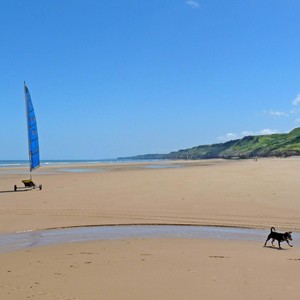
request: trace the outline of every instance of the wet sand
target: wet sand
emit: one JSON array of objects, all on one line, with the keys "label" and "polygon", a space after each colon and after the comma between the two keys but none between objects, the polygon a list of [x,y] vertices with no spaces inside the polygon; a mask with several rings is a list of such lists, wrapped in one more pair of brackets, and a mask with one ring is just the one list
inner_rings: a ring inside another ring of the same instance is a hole
[{"label": "wet sand", "polygon": [[[251,160],[239,161],[224,161],[220,160],[170,163],[167,168],[146,164],[130,164],[86,166],[85,172],[72,172],[55,167],[44,167],[35,172],[34,181],[43,184],[43,190],[11,192],[14,185],[24,179],[23,170],[5,174],[0,170],[0,233],[72,226],[115,224],[180,224],[261,228],[268,230],[272,226],[281,231],[290,230],[300,232],[300,221],[299,180],[300,160],[296,158],[286,159],[265,159],[255,162]],[[262,247],[263,241],[220,241],[201,239],[127,239],[119,241],[105,241],[49,246],[8,253],[0,255],[1,268],[0,277],[0,298],[7,299],[117,299],[226,299],[296,299],[299,293],[298,274],[300,256],[299,247],[289,248],[287,244],[283,244],[285,251]]]},{"label": "wet sand", "polygon": [[2,254],[0,258],[1,267],[0,274],[0,299],[87,299],[91,300],[106,299],[276,299],[299,299],[300,288],[299,279],[300,249],[294,248],[279,250],[262,246],[261,242],[248,242],[195,239],[129,239],[131,240],[104,241],[33,248],[25,251]]},{"label": "wet sand", "polygon": [[22,185],[21,181],[25,177],[21,174],[0,174],[0,232],[9,232],[82,225],[125,224],[184,224],[263,228],[275,227],[300,231],[300,222],[299,218],[300,206],[299,196],[300,188],[299,181],[300,159],[270,159],[255,161],[216,161],[174,162],[176,168],[151,168],[146,164],[131,164],[86,166],[94,172],[76,173],[60,171],[62,168],[44,167],[34,173],[34,181],[43,184],[43,190],[12,192],[14,184]]}]

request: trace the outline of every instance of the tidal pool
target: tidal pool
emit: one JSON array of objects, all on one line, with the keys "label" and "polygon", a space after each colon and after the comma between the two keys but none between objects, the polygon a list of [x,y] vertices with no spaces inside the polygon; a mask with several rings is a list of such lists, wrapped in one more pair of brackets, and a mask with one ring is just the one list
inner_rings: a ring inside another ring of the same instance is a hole
[{"label": "tidal pool", "polygon": [[[263,245],[270,230],[232,228],[225,227],[190,226],[184,225],[114,225],[112,226],[98,226],[78,227],[57,229],[53,229],[38,231],[29,231],[5,234],[0,234],[0,253],[4,253],[12,251],[41,246],[77,242],[103,240],[127,239],[136,238],[183,238],[199,239],[203,238],[210,239],[237,240],[244,240],[261,242]],[[292,233],[294,246],[300,245],[300,233]],[[278,246],[276,240],[274,245]],[[284,242],[281,246],[285,246]]]}]

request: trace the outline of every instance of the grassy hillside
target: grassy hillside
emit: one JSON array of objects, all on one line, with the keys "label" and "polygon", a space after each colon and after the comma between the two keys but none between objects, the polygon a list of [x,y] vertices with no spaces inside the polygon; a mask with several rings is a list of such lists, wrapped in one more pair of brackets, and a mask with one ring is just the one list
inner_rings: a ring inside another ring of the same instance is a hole
[{"label": "grassy hillside", "polygon": [[170,154],[156,154],[140,155],[132,158],[141,159],[198,159],[221,158],[241,158],[264,157],[269,157],[273,156],[282,157],[300,155],[300,128],[296,128],[287,134],[278,134],[254,136],[248,136],[241,139],[229,141],[230,142],[208,145],[204,145],[169,153]]}]

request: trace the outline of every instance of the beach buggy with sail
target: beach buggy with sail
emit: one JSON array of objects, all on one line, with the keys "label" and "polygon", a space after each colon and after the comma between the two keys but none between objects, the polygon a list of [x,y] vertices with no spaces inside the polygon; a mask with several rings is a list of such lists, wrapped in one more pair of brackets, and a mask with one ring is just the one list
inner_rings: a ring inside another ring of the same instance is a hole
[{"label": "beach buggy with sail", "polygon": [[[24,83],[24,88],[26,108],[27,121],[28,137],[29,158],[30,170],[30,179],[21,180],[25,186],[21,189],[33,189],[37,188],[42,189],[42,184],[36,185],[32,180],[32,171],[40,167],[39,148],[37,125],[33,106],[30,94],[25,82]],[[14,189],[16,191],[21,188],[16,186],[15,184]]]}]

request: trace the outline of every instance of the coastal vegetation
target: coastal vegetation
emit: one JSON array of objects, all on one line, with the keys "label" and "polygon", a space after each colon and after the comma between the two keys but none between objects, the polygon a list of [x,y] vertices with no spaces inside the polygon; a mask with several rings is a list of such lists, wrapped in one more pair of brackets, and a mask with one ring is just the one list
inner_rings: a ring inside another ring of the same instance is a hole
[{"label": "coastal vegetation", "polygon": [[296,128],[289,133],[283,134],[260,135],[254,136],[247,136],[240,139],[232,140],[227,142],[208,145],[202,145],[190,148],[172,152],[168,154],[148,154],[131,157],[131,159],[204,159],[223,158],[227,159],[242,158],[275,157],[287,157],[300,155],[300,128]]}]

